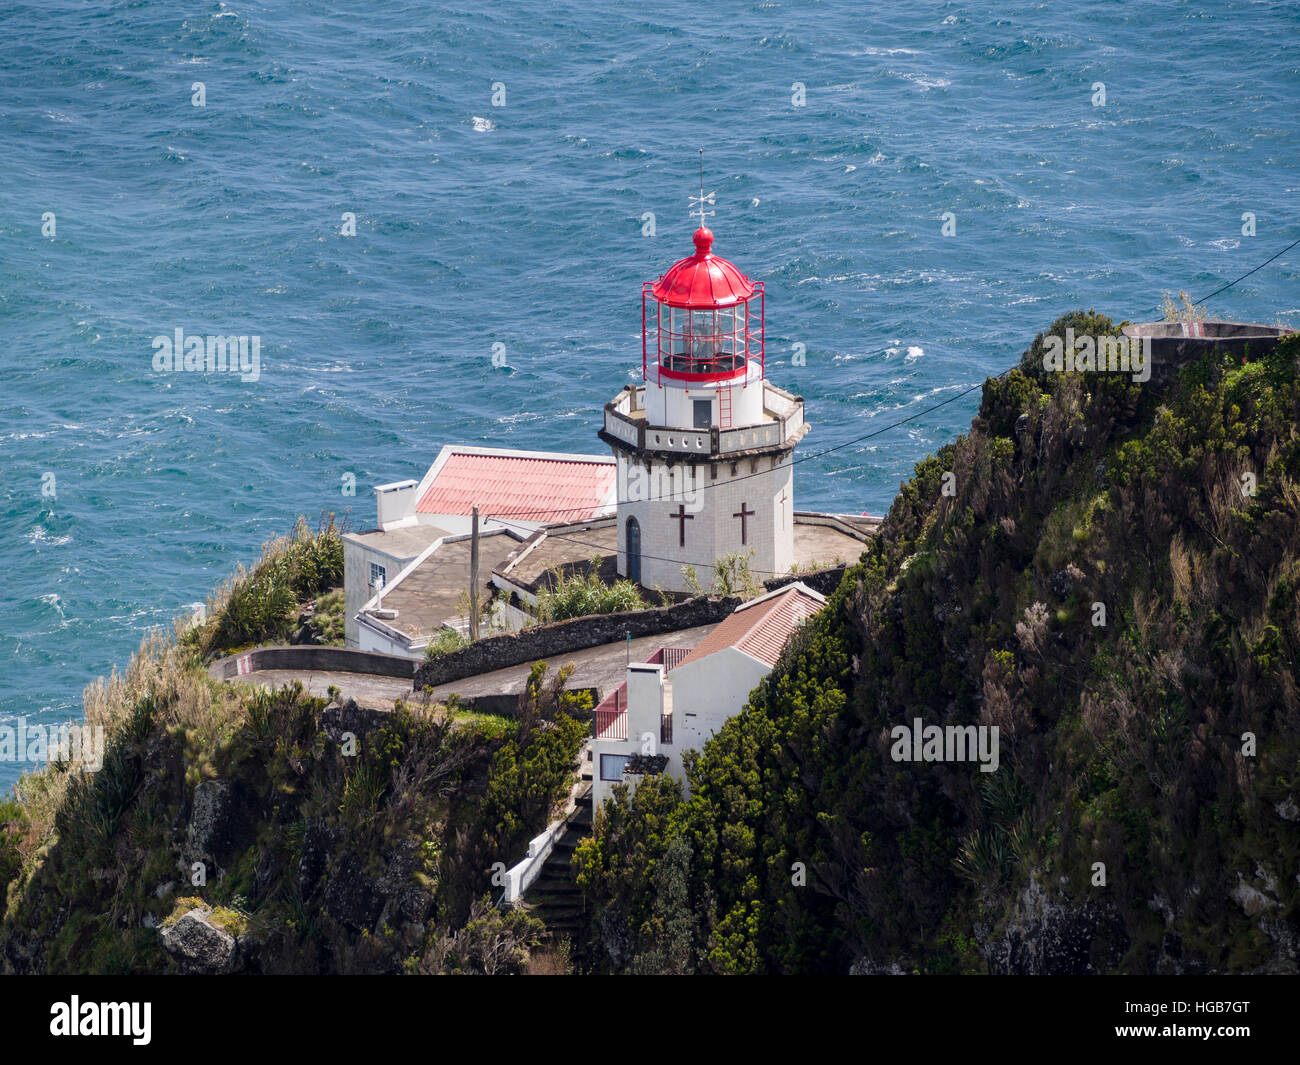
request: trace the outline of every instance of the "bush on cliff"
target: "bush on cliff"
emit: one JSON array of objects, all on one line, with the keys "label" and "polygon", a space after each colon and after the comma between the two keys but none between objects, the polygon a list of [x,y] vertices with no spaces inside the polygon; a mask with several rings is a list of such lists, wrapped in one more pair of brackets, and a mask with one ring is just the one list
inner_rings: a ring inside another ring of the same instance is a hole
[{"label": "bush on cliff", "polygon": [[341,586],[344,574],[342,530],[331,513],[314,530],[300,517],[291,535],[268,542],[258,562],[249,570],[241,566],[207,604],[207,620],[187,632],[184,640],[208,658],[260,643],[287,640],[293,629],[300,609],[328,591]]}]

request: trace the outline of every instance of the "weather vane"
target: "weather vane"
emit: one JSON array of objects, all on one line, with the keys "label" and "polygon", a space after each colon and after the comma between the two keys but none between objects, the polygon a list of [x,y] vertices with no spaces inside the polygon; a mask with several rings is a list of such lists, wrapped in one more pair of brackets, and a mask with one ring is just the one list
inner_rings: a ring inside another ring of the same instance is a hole
[{"label": "weather vane", "polygon": [[705,211],[705,206],[715,207],[715,193],[711,191],[706,195],[703,190],[703,149],[699,147],[700,167],[700,193],[698,197],[689,197],[691,209],[688,213],[699,216],[701,229],[705,227],[705,217],[715,215],[714,210]]}]

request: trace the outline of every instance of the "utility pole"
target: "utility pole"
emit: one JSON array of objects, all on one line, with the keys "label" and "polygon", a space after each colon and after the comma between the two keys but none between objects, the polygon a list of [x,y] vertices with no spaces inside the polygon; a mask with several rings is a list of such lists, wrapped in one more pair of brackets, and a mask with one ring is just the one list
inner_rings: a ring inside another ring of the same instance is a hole
[{"label": "utility pole", "polygon": [[479,637],[478,582],[479,562],[479,507],[474,506],[472,512],[472,531],[470,565],[470,584],[469,595],[470,601],[469,634],[471,641],[476,641]]}]

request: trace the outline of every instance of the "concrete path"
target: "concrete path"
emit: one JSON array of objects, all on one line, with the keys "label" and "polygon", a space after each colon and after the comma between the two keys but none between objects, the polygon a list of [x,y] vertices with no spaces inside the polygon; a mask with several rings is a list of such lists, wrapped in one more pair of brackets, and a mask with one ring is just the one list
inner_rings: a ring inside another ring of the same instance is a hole
[{"label": "concrete path", "polygon": [[[232,682],[278,687],[298,679],[312,695],[326,699],[330,686],[338,687],[343,699],[354,698],[358,704],[375,709],[392,709],[396,699],[412,702],[416,697],[409,680],[345,672],[267,670],[231,677]],[[603,696],[624,680],[629,646],[626,640],[548,658],[551,673],[570,662],[576,666],[568,687],[598,689]],[[442,702],[454,692],[465,699],[487,695],[511,695],[521,693],[530,671],[530,662],[520,665],[450,682],[434,689],[433,700]],[[661,647],[694,647],[714,628],[713,624],[631,640],[631,662],[643,662]]]}]

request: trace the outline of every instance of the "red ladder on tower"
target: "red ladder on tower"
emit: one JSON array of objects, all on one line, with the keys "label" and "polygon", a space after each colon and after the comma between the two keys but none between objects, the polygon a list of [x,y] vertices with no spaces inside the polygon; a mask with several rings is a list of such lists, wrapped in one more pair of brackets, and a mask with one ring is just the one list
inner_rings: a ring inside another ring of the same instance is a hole
[{"label": "red ladder on tower", "polygon": [[730,428],[732,424],[731,391],[730,387],[723,387],[719,393],[719,424],[722,429]]}]

